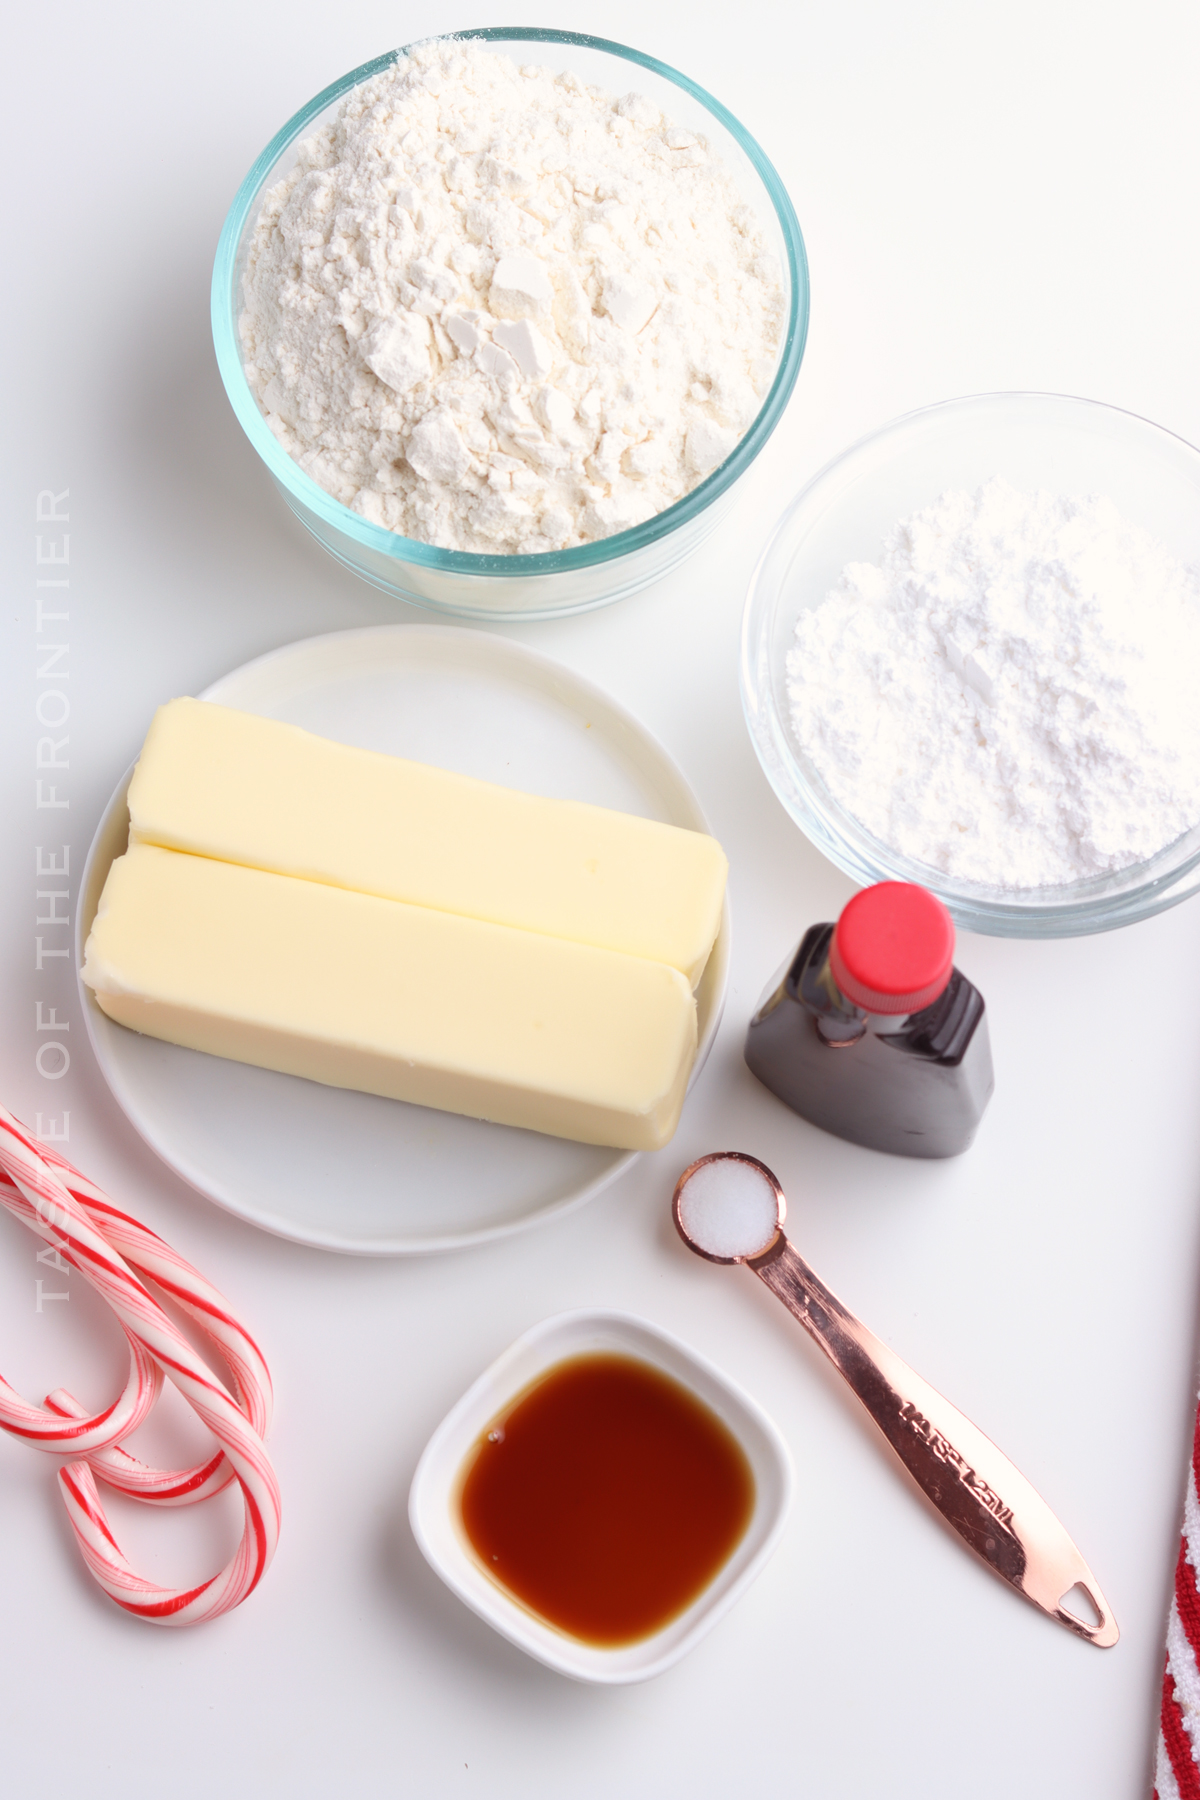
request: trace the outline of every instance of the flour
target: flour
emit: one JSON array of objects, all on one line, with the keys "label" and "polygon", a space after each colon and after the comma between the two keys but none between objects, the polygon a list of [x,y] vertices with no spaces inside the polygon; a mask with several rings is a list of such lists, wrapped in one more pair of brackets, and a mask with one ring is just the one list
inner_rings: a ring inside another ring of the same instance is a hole
[{"label": "flour", "polygon": [[640,523],[682,497],[727,456],[756,414],[774,375],[785,311],[780,273],[753,213],[702,139],[668,121],[642,96],[611,97],[570,75],[517,65],[472,43],[447,39],[420,46],[350,94],[335,120],[300,146],[295,169],[267,195],[248,256],[240,327],[247,377],[276,437],[320,486],[375,524],[443,547],[489,553],[536,553],[587,542]]},{"label": "flour", "polygon": [[1118,870],[1158,852],[1200,820],[1200,581],[1106,499],[1023,495],[996,477],[973,494],[951,491],[892,529],[881,566],[850,563],[823,604],[801,616],[788,660],[788,690],[796,739],[840,803],[876,836],[900,852],[954,877],[1016,890],[1065,883]]}]

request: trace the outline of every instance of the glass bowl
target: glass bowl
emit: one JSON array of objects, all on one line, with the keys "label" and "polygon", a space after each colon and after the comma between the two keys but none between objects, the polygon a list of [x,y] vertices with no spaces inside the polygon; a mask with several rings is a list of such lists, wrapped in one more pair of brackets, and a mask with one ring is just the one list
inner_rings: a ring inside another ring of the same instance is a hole
[{"label": "glass bowl", "polygon": [[744,710],[752,741],[766,775],[792,819],[830,860],[861,885],[889,878],[920,882],[939,896],[962,928],[998,936],[1055,937],[1103,931],[1150,916],[1189,897],[1200,885],[1200,824],[1150,859],[1108,875],[1041,889],[1004,890],[953,878],[895,851],[863,828],[834,797],[796,743],[789,717],[785,665],[800,610],[819,605],[849,561],[879,561],[888,528],[950,488],[974,488],[996,474],[1019,489],[1107,495],[1127,518],[1148,530],[1184,564],[1200,565],[1200,451],[1160,427],[1111,406],[1076,398],[1034,393],[999,393],[948,401],[902,417],[843,452],[802,490],[780,520],[752,577],[743,623],[740,678]]},{"label": "glass bowl", "polygon": [[334,499],[301,470],[273,435],[245,379],[237,325],[245,254],[266,191],[294,167],[297,143],[335,112],[348,91],[391,65],[407,48],[386,54],[350,72],[312,99],[271,140],[242,183],[223,227],[214,266],[211,302],[214,342],[221,376],[237,418],[294,514],[335,558],[380,589],[432,610],[475,619],[530,620],[589,610],[632,594],[669,571],[695,550],[731,508],[735,489],[779,421],[797,377],[806,338],[809,306],[808,272],[803,240],[791,202],[772,164],[751,136],[721,104],[686,77],[645,54],[603,39],[548,29],[490,28],[446,35],[491,43],[517,60],[550,65],[617,94],[638,90],[677,123],[703,134],[757,215],[781,269],[786,295],[786,325],[774,379],[758,414],[729,457],[682,499],[637,527],[568,550],[532,555],[486,555],[440,549],[378,527]]}]

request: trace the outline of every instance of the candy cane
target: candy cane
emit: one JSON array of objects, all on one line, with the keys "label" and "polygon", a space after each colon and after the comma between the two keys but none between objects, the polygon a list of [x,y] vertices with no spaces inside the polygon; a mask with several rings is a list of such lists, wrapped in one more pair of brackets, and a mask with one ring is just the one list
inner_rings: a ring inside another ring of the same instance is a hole
[{"label": "candy cane", "polygon": [[[112,1247],[191,1315],[205,1335],[216,1345],[234,1376],[236,1396],[255,1430],[263,1437],[269,1426],[273,1399],[269,1372],[258,1346],[229,1311],[224,1298],[159,1236],[115,1207],[105,1194],[49,1146],[37,1145],[41,1158],[61,1175],[69,1191]],[[89,1466],[108,1485],[147,1503],[168,1506],[190,1504],[221,1490],[235,1478],[223,1453],[188,1471],[149,1470],[120,1449],[110,1449],[87,1455]],[[47,1397],[46,1406],[52,1411],[82,1418],[85,1410],[60,1390]]]},{"label": "candy cane", "polygon": [[[203,1463],[186,1470],[168,1471],[147,1467],[118,1446],[87,1454],[86,1463],[107,1485],[147,1504],[170,1506],[189,1505],[220,1492],[235,1480],[234,1472],[221,1449]],[[46,1408],[65,1417],[82,1417],[86,1410],[68,1393],[60,1388],[46,1398]]]},{"label": "candy cane", "polygon": [[[0,1203],[51,1245],[99,1291],[113,1310],[131,1346],[131,1373],[121,1397],[101,1414],[89,1415],[69,1394],[57,1389],[42,1409],[32,1408],[0,1379],[0,1426],[38,1447],[87,1455],[59,1470],[59,1484],[80,1548],[97,1582],[126,1610],[157,1623],[179,1625],[211,1618],[237,1605],[254,1589],[269,1564],[278,1539],[280,1509],[277,1483],[261,1439],[272,1407],[270,1378],[260,1351],[215,1290],[157,1236],[119,1210],[61,1157],[40,1145],[0,1106]],[[158,1504],[186,1504],[219,1490],[231,1474],[241,1488],[246,1522],[237,1552],[219,1574],[189,1589],[166,1589],[136,1576],[109,1530],[92,1471],[113,1487]],[[137,1427],[156,1398],[164,1373],[217,1439],[223,1453],[189,1471],[151,1471],[119,1449],[117,1441]],[[204,1363],[145,1287],[135,1267],[172,1296],[223,1355],[233,1375],[237,1400]]]},{"label": "candy cane", "polygon": [[197,1322],[202,1331],[218,1348],[232,1372],[248,1417],[261,1437],[269,1429],[273,1395],[270,1375],[259,1347],[232,1314],[220,1293],[155,1233],[115,1207],[109,1198],[48,1146],[37,1145],[43,1160],[54,1168],[95,1227],[130,1264],[149,1277]]}]

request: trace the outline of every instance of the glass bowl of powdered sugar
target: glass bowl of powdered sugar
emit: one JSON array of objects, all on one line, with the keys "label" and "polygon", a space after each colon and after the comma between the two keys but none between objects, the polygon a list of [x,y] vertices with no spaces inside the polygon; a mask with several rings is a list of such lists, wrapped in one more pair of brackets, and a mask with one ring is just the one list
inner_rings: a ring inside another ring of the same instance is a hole
[{"label": "glass bowl of powdered sugar", "polygon": [[378,587],[414,603],[467,618],[536,619],[590,609],[635,592],[688,557],[725,514],[743,477],[778,422],[798,374],[808,322],[808,277],[802,236],[783,185],[760,147],[717,101],[672,68],[614,43],[555,30],[492,28],[419,43],[356,69],[315,97],[270,142],[242,184],[222,232],[213,275],[212,320],[219,368],[236,415],[288,505],[330,554]]},{"label": "glass bowl of powdered sugar", "polygon": [[856,881],[914,880],[940,895],[961,927],[996,935],[1045,937],[1096,932],[1144,918],[1184,899],[1200,888],[1200,451],[1154,424],[1109,406],[1069,397],[1012,393],[956,399],[901,418],[841,454],[799,494],[780,521],[752,579],[743,626],[741,681],[746,718],[761,765],[786,809],[818,848]]}]

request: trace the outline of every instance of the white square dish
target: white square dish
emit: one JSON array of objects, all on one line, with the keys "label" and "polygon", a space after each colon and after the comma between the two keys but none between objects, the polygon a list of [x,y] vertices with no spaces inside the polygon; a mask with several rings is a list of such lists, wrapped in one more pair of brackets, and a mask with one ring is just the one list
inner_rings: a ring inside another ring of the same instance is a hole
[{"label": "white square dish", "polygon": [[[409,1516],[415,1538],[430,1565],[463,1602],[510,1641],[557,1672],[580,1681],[613,1684],[638,1682],[659,1674],[683,1657],[748,1588],[776,1547],[790,1503],[792,1480],[791,1456],[776,1426],[753,1400],[711,1364],[667,1332],[628,1313],[588,1310],[555,1315],[521,1336],[477,1380],[436,1429],[420,1459],[410,1491]],[[464,1461],[491,1419],[540,1376],[567,1358],[599,1352],[633,1356],[676,1380],[712,1410],[740,1444],[754,1477],[755,1497],[749,1524],[729,1557],[699,1595],[681,1614],[647,1637],[614,1648],[590,1644],[558,1630],[526,1608],[488,1575],[467,1540],[461,1521],[458,1496]]]}]

